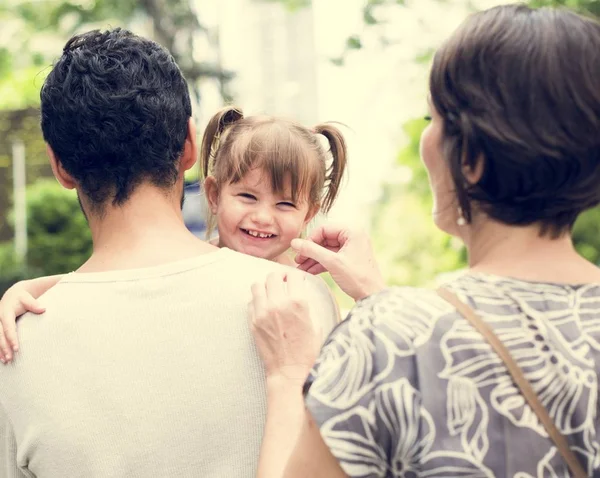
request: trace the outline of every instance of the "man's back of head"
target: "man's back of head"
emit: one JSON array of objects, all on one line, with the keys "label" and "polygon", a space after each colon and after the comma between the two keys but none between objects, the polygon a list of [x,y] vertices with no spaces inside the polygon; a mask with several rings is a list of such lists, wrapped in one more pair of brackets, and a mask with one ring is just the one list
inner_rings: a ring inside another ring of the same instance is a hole
[{"label": "man's back of head", "polygon": [[154,42],[117,28],[103,32],[97,30],[75,36],[68,41],[44,82],[41,91],[41,126],[55,176],[64,187],[76,190],[91,229],[94,249],[91,258],[80,268],[81,272],[146,267],[211,251],[209,247],[197,240],[185,227],[181,211],[183,196],[184,173],[195,164],[197,154],[196,141],[188,85],[174,59],[165,48]]},{"label": "man's back of head", "polygon": [[173,58],[166,49],[154,42],[118,28],[107,32],[93,31],[75,36],[66,44],[60,57],[47,77],[41,91],[41,124],[44,137],[59,163],[75,182],[79,193],[87,199],[91,210],[101,210],[108,199],[117,207],[126,202],[135,188],[145,181],[164,189],[173,186],[178,177],[177,163],[183,151],[192,112],[187,84]]}]

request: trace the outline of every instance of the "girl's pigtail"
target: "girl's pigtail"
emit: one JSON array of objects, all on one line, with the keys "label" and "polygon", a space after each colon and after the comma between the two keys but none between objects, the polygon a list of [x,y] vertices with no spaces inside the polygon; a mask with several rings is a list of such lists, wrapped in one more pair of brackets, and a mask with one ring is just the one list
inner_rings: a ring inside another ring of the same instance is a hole
[{"label": "girl's pigtail", "polygon": [[240,109],[233,106],[227,106],[219,111],[211,117],[204,131],[200,152],[200,161],[202,177],[205,178],[212,172],[211,158],[214,160],[219,144],[219,140],[223,132],[230,126],[243,118],[243,113]]},{"label": "girl's pigtail", "polygon": [[343,177],[347,161],[347,149],[346,142],[340,130],[328,122],[316,126],[314,129],[317,134],[322,134],[327,140],[330,146],[330,150],[332,157],[332,162],[327,170],[326,185],[327,191],[325,195],[320,209],[325,213],[330,210],[338,195],[340,189],[341,181]]}]

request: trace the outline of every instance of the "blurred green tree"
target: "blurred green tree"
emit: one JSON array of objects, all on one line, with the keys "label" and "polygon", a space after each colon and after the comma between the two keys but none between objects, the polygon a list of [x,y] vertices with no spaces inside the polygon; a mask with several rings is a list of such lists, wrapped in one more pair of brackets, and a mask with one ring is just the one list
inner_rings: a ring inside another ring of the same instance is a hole
[{"label": "blurred green tree", "polygon": [[[334,64],[341,66],[344,62],[348,54],[363,47],[363,43],[360,38],[366,29],[384,25],[387,21],[387,15],[390,7],[394,8],[399,7],[406,7],[410,8],[418,0],[365,0],[362,10],[362,14],[364,29],[348,37],[344,47],[339,56],[331,59]],[[534,7],[547,6],[556,6],[570,8],[588,14],[600,17],[600,0],[530,0],[525,2]],[[277,2],[282,4],[293,11],[311,5],[312,0],[263,0],[261,1]],[[381,48],[397,43],[384,35],[379,36]],[[470,0],[464,0],[465,5],[474,11],[477,9]],[[424,52],[423,55],[428,59],[432,52]],[[446,0],[437,0],[443,2]]]},{"label": "blurred green tree", "polygon": [[[187,0],[91,0],[87,1],[61,0],[5,0],[0,3],[0,19],[3,25],[4,35],[0,35],[0,94],[0,108],[21,108],[38,104],[40,78],[37,74],[56,57],[65,41],[74,33],[95,28],[107,28],[112,26],[135,27],[136,31],[143,30],[172,53],[199,101],[199,84],[203,79],[211,78],[219,81],[221,93],[225,100],[231,100],[227,84],[234,74],[225,70],[215,61],[198,60],[200,45],[199,39],[205,39],[213,50],[218,51],[218,32],[208,28],[200,22],[201,13],[195,9],[197,3]],[[8,95],[12,91],[20,93]]]},{"label": "blurred green tree", "polygon": [[420,135],[426,124],[425,119],[415,119],[406,123],[403,128],[408,142],[398,155],[396,165],[400,180],[386,184],[381,198],[374,211],[372,237],[382,271],[389,284],[404,285],[428,285],[438,275],[458,270],[466,265],[466,255],[461,242],[438,230],[433,222],[432,215],[433,202],[426,170],[421,163],[419,149]]},{"label": "blurred green tree", "polygon": [[311,6],[312,2],[311,0],[260,0],[266,3],[279,3],[283,5],[291,11],[295,11],[305,7]]},{"label": "blurred green tree", "polygon": [[90,256],[92,249],[91,234],[86,220],[80,208],[75,191],[67,190],[62,187],[54,180],[39,180],[27,189],[27,214],[29,249],[27,260],[27,266],[46,275],[50,275],[69,272],[79,268]]},{"label": "blurred green tree", "polygon": [[26,278],[65,273],[75,270],[85,262],[92,252],[91,234],[85,218],[80,208],[76,193],[63,188],[54,180],[47,179],[38,181],[27,189],[28,254],[24,263],[19,262],[15,256],[12,242],[0,244],[0,297],[4,290],[17,281]]},{"label": "blurred green tree", "polygon": [[15,256],[13,244],[11,243],[0,244],[0,299],[8,288],[16,282],[30,278],[35,277],[35,273],[27,270],[25,266],[19,262]]},{"label": "blurred green tree", "polygon": [[[333,64],[340,66],[344,64],[346,58],[351,52],[362,49],[363,45],[362,37],[365,30],[387,23],[386,14],[386,7],[410,7],[411,3],[415,3],[417,0],[365,0],[362,9],[362,17],[364,27],[361,32],[354,33],[347,38],[340,54],[335,57],[330,59]],[[312,0],[261,0],[267,2],[275,2],[280,3],[292,11],[312,5]],[[382,48],[398,43],[384,34],[379,34],[379,43]]]},{"label": "blurred green tree", "polygon": [[598,17],[600,17],[600,0],[530,0],[529,4],[534,7],[549,6],[570,8],[578,11]]}]

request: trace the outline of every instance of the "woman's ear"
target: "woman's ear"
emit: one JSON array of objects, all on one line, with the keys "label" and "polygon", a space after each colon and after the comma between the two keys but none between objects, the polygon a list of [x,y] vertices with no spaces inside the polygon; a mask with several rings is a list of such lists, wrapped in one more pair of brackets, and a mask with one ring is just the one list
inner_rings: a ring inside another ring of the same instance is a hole
[{"label": "woman's ear", "polygon": [[477,158],[474,165],[469,165],[463,162],[462,168],[463,174],[466,180],[471,184],[477,184],[483,176],[485,161],[483,154],[480,154]]},{"label": "woman's ear", "polygon": [[211,212],[214,216],[217,212],[218,206],[218,199],[219,195],[218,186],[216,180],[213,176],[207,176],[204,182],[204,189],[205,195]]}]

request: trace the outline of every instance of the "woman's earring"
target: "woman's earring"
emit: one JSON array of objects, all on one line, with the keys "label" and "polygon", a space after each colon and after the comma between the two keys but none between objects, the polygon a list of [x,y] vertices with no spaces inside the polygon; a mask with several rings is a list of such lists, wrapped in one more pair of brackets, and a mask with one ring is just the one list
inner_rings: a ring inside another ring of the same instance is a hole
[{"label": "woman's earring", "polygon": [[459,206],[458,211],[458,217],[456,222],[458,226],[465,226],[467,223],[466,219],[464,218],[462,209]]}]

